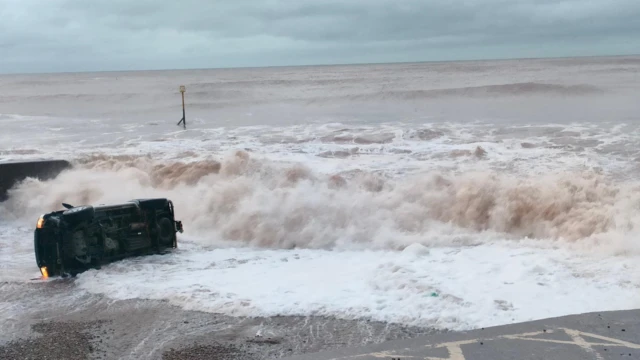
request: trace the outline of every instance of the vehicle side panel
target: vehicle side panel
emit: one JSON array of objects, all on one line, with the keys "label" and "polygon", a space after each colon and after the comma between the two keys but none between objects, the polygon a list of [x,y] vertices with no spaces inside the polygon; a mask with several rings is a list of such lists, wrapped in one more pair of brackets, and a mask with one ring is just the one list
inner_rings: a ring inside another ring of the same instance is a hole
[{"label": "vehicle side panel", "polygon": [[37,265],[41,268],[46,266],[50,276],[66,273],[73,274],[108,263],[133,256],[162,252],[165,248],[177,248],[176,230],[182,232],[182,224],[174,218],[173,203],[166,198],[134,200],[120,204],[102,205],[80,209],[76,206],[67,212],[76,212],[66,221],[62,211],[45,215],[44,227],[35,229],[34,238],[34,247]]}]

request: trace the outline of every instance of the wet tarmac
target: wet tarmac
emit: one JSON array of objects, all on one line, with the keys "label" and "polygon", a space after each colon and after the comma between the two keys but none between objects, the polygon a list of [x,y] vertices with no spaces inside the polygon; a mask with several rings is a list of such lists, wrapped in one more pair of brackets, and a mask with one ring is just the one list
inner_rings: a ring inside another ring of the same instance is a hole
[{"label": "wet tarmac", "polygon": [[377,360],[381,359],[392,360],[426,359],[433,360],[441,359],[456,360],[500,360],[515,359],[522,360],[545,359],[579,360],[640,359],[640,310],[629,310],[575,315],[497,327],[486,328],[465,332],[455,332],[422,336],[411,339],[393,341],[369,346],[349,348],[284,358],[288,360]]}]

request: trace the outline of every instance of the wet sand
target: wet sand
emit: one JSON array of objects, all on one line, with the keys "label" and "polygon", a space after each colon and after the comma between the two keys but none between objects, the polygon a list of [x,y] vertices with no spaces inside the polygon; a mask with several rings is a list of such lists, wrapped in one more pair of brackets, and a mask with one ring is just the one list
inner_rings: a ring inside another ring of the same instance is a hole
[{"label": "wet sand", "polygon": [[[322,317],[287,317],[253,318],[233,317],[194,311],[186,311],[159,301],[135,300],[114,301],[98,296],[82,296],[74,304],[55,301],[65,293],[77,291],[71,281],[56,283],[41,283],[21,285],[24,289],[23,296],[41,296],[43,308],[36,311],[32,309],[8,319],[2,327],[7,330],[0,342],[0,359],[201,359],[254,360],[273,359],[340,348],[382,343],[386,341],[439,333],[434,330],[369,321],[365,319],[356,321]],[[0,301],[11,303],[19,299],[0,296]]]}]

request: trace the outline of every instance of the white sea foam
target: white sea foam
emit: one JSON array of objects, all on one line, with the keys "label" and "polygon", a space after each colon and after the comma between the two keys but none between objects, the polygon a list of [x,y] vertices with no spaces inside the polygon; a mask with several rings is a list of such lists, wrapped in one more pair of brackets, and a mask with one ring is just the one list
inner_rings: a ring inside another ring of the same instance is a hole
[{"label": "white sea foam", "polygon": [[462,330],[583,312],[634,308],[640,304],[636,295],[640,267],[634,259],[607,259],[599,261],[564,250],[537,250],[498,244],[475,247],[430,249],[429,253],[401,252],[350,251],[222,249],[210,250],[185,245],[177,256],[158,256],[146,259],[130,260],[80,275],[78,282],[81,289],[119,299],[139,298],[164,300],[187,309],[225,313],[237,316],[320,315],[336,316],[349,319],[364,318],[445,329]]}]

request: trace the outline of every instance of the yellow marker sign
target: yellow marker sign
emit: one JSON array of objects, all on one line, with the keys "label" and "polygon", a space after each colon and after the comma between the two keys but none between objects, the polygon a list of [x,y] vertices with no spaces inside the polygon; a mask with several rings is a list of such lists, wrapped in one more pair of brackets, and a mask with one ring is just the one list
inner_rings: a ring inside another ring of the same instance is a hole
[{"label": "yellow marker sign", "polygon": [[178,90],[182,93],[183,93],[187,90],[186,89],[184,85],[181,85],[179,89],[181,90]]}]

